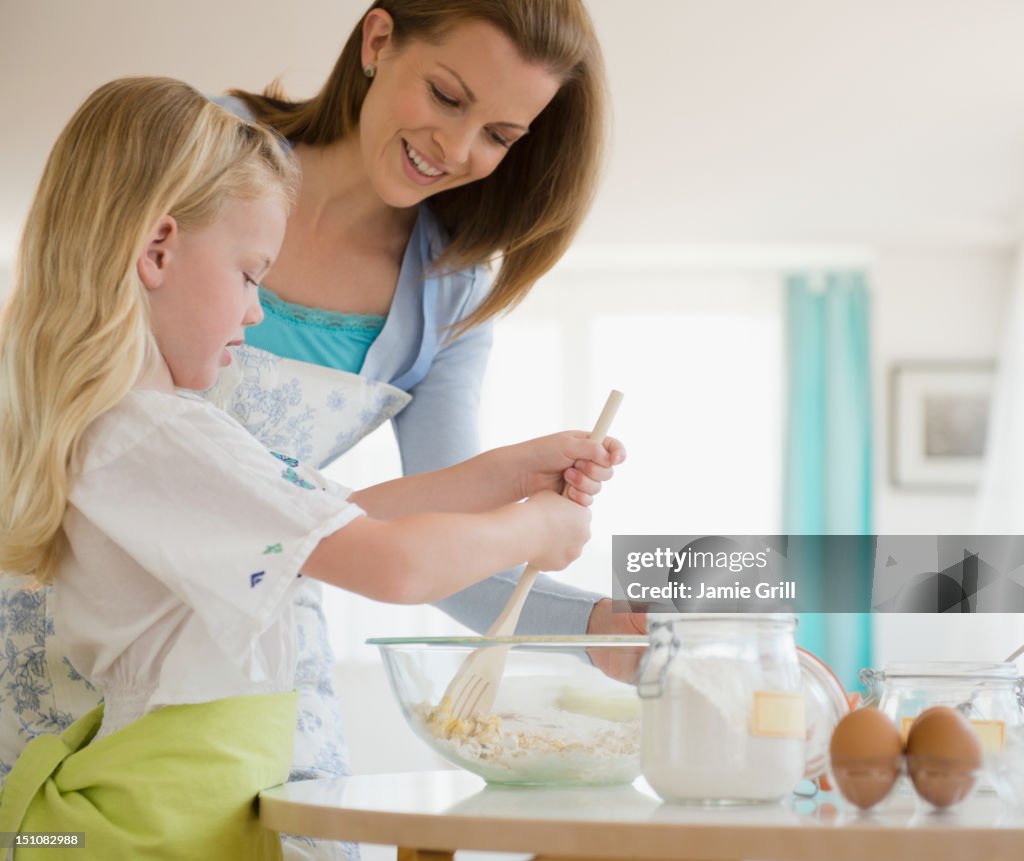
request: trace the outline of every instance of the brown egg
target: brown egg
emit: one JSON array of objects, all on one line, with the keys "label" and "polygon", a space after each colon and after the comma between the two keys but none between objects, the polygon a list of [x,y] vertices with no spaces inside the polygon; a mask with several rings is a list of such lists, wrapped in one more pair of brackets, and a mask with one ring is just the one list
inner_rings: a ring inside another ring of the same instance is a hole
[{"label": "brown egg", "polygon": [[[931,706],[921,712],[911,721],[911,725],[916,722],[921,720],[935,711],[942,711],[948,709],[948,706]],[[906,724],[906,719],[904,719],[903,725],[909,733],[909,728]],[[906,747],[906,738],[903,743]]]},{"label": "brown egg", "polygon": [[977,771],[981,767],[983,750],[980,740],[970,723],[958,710],[943,705],[929,709],[918,717],[911,726],[907,740],[907,754],[908,770],[915,788],[920,796],[938,808],[947,808],[964,799],[975,785]]},{"label": "brown egg", "polygon": [[899,775],[903,748],[899,730],[886,715],[874,708],[862,708],[844,716],[834,730],[830,744],[830,756],[833,776],[840,791],[847,800],[864,810],[872,807],[888,795]]}]

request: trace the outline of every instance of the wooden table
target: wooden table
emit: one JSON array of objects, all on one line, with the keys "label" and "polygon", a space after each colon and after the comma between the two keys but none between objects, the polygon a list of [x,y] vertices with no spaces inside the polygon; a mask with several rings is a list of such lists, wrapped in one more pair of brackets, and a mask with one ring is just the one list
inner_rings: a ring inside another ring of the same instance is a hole
[{"label": "wooden table", "polygon": [[559,859],[656,859],[734,861],[753,859],[794,861],[1020,861],[1024,858],[1024,814],[1008,811],[995,796],[978,795],[956,813],[934,814],[918,809],[913,795],[895,795],[883,812],[864,816],[845,810],[830,793],[813,801],[794,799],[779,805],[712,809],[663,804],[643,780],[627,786],[591,788],[523,788],[486,786],[481,779],[461,770],[355,776],[345,779],[284,784],[260,794],[260,819],[270,829],[318,837],[399,846],[398,861],[451,861],[456,849],[535,853],[537,861]]}]

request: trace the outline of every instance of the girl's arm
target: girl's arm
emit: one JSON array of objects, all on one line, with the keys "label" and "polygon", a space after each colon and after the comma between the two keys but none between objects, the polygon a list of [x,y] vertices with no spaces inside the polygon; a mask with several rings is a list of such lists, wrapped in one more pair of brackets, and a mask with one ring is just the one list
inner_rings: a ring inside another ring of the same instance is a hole
[{"label": "girl's arm", "polygon": [[568,497],[580,505],[589,505],[603,482],[612,478],[613,464],[624,458],[624,448],[616,439],[608,438],[602,443],[593,442],[581,431],[560,433],[489,451],[451,467],[383,483],[353,494],[351,498],[372,516],[390,519],[418,512],[481,512],[522,499],[544,490],[562,491],[564,482],[569,486]]},{"label": "girl's arm", "polygon": [[303,565],[303,574],[373,599],[394,603],[422,603],[442,598],[489,576],[496,569],[528,561],[545,570],[561,570],[578,557],[589,535],[590,511],[552,492],[544,491],[519,504],[510,504],[482,513],[419,513],[385,521],[362,516],[321,540]]}]

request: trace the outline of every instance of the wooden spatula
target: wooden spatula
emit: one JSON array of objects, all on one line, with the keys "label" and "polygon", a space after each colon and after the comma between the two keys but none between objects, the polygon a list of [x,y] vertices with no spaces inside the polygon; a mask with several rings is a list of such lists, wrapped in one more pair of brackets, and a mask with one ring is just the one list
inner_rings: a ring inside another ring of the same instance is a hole
[{"label": "wooden spatula", "polygon": [[[485,646],[477,649],[468,656],[449,685],[441,701],[450,703],[451,715],[456,718],[466,720],[491,711],[504,670],[509,646],[501,646]],[[529,564],[524,571],[508,602],[487,632],[489,638],[512,636],[527,597],[539,570]],[[590,436],[592,440],[603,442],[623,397],[621,392],[612,390]]]}]

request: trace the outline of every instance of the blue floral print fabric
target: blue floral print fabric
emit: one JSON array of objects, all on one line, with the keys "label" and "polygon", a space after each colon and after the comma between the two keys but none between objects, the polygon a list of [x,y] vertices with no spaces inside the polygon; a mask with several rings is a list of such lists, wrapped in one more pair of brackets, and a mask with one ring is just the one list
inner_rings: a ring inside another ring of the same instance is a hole
[{"label": "blue floral print fabric", "polygon": [[226,411],[272,451],[319,469],[329,464],[385,421],[399,413],[411,400],[411,395],[388,384],[367,379],[359,375],[278,356],[248,345],[231,348],[233,363],[222,371],[215,386],[202,395]]},{"label": "blue floral print fabric", "polygon": [[53,614],[49,603],[50,589],[32,589],[25,578],[6,576],[0,578],[0,642],[4,643],[0,665],[0,782],[5,779],[20,752],[29,741],[43,733],[60,733],[99,702],[99,694],[91,684],[77,672],[59,648],[48,648],[54,633]]}]

